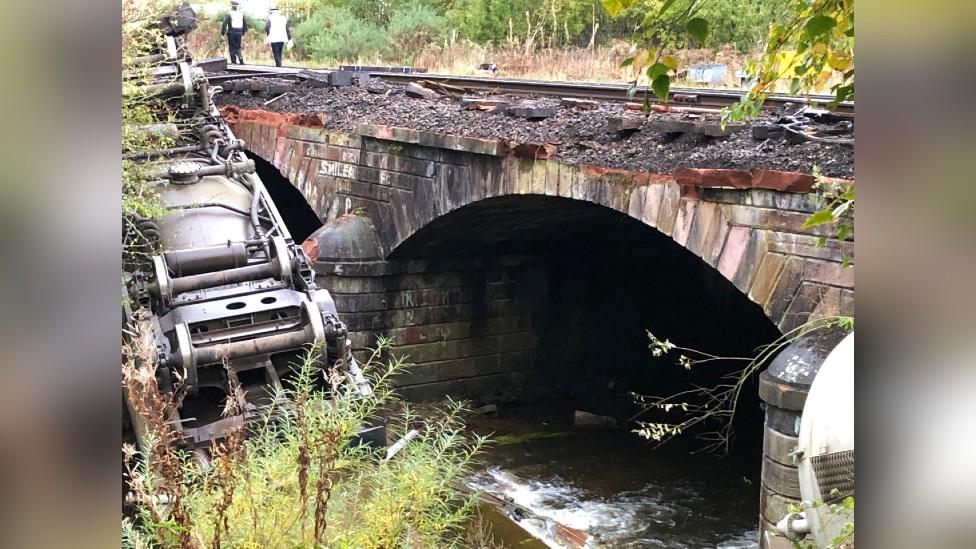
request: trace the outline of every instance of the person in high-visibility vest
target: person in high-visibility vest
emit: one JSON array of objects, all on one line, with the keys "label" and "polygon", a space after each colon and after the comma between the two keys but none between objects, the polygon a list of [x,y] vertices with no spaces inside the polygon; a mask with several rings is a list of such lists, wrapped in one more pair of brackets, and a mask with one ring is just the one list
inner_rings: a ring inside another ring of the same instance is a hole
[{"label": "person in high-visibility vest", "polygon": [[243,14],[239,9],[239,1],[231,0],[231,11],[226,14],[223,20],[221,34],[227,36],[230,59],[230,63],[244,64],[242,54],[242,38],[247,29]]},{"label": "person in high-visibility vest", "polygon": [[291,43],[290,28],[290,24],[286,16],[279,13],[277,7],[271,7],[269,15],[265,26],[265,30],[267,35],[266,41],[271,44],[272,51],[276,66],[281,68],[282,64],[282,53],[285,43]]}]

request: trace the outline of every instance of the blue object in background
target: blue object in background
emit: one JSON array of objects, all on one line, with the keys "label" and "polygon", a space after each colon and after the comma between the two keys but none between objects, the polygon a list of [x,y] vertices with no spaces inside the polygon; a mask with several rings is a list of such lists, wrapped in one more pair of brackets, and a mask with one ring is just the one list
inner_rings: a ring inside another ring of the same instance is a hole
[{"label": "blue object in background", "polygon": [[719,84],[723,82],[726,69],[726,66],[722,64],[713,64],[702,63],[690,66],[687,70],[687,76],[688,80],[698,83]]}]

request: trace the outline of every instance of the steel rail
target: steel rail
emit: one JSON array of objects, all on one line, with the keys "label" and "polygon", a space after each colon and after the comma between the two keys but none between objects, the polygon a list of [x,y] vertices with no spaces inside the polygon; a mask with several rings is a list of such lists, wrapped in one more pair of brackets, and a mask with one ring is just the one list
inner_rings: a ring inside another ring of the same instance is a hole
[{"label": "steel rail", "polygon": [[[370,76],[398,83],[428,81],[473,90],[486,90],[506,94],[563,97],[622,102],[639,102],[662,103],[648,90],[641,89],[633,95],[628,94],[629,86],[625,84],[597,83],[565,81],[546,81],[522,79],[444,75],[427,73],[402,73],[370,71]],[[739,101],[745,95],[742,91],[701,88],[671,88],[669,101],[679,104],[689,104],[716,107],[726,107]],[[848,101],[831,108],[826,106],[834,97],[826,95],[809,95],[797,96],[774,94],[767,97],[765,104],[771,107],[776,107],[791,103],[797,105],[814,105],[839,113],[854,114],[854,102]],[[235,65],[228,67],[228,71],[256,77],[276,76],[280,77],[297,76],[303,69],[326,74],[332,69],[306,69],[290,67],[274,67],[258,65]]]},{"label": "steel rail", "polygon": [[294,78],[298,71],[291,73],[285,73],[265,71],[253,72],[239,70],[236,67],[227,69],[231,72],[235,72],[235,74],[207,74],[207,80],[212,84],[217,84],[228,81],[233,80],[256,77],[269,77],[289,79]]}]

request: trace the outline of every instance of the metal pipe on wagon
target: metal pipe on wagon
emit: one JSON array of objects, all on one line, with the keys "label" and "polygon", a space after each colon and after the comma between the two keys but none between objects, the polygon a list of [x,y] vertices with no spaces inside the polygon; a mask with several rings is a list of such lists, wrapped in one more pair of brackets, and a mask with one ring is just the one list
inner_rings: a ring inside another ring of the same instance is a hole
[{"label": "metal pipe on wagon", "polygon": [[[223,359],[231,360],[243,357],[253,356],[283,351],[300,347],[305,344],[310,342],[309,334],[305,331],[299,331],[240,341],[215,345],[193,350],[196,365],[201,365],[221,362]],[[171,359],[179,360],[178,355],[173,355]]]},{"label": "metal pipe on wagon", "polygon": [[269,262],[226,270],[182,277],[172,279],[172,294],[176,294],[208,288],[272,277],[281,271],[278,258]]}]

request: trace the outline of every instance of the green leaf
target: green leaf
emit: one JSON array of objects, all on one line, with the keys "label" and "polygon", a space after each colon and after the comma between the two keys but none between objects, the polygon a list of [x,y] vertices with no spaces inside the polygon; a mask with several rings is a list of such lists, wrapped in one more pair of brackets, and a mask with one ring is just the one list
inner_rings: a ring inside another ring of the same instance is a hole
[{"label": "green leaf", "polygon": [[707,38],[709,31],[709,25],[707,20],[699,16],[688,21],[686,25],[687,30],[698,42],[703,43]]},{"label": "green leaf", "polygon": [[808,228],[831,223],[834,221],[834,217],[831,211],[827,209],[820,210],[808,216],[801,226],[801,228]]},{"label": "green leaf", "polygon": [[810,38],[815,38],[828,32],[836,26],[836,20],[829,16],[820,14],[810,18],[804,26],[804,31]]},{"label": "green leaf", "polygon": [[661,74],[652,79],[651,86],[652,90],[657,97],[663,101],[667,101],[670,87],[670,77],[666,74]]},{"label": "green leaf", "polygon": [[850,511],[854,510],[854,498],[849,496],[842,500],[841,505],[844,510]]},{"label": "green leaf", "polygon": [[837,86],[835,90],[835,98],[827,105],[831,106],[835,106],[844,101],[850,100],[854,98],[854,85],[847,85],[845,86]]},{"label": "green leaf", "polygon": [[629,66],[634,63],[635,57],[631,56],[623,60],[620,65],[620,68],[623,68]]},{"label": "green leaf", "polygon": [[790,95],[797,95],[800,91],[801,83],[799,78],[792,78],[790,86]]},{"label": "green leaf", "polygon": [[654,64],[648,68],[646,73],[648,78],[652,80],[656,78],[657,76],[667,74],[668,70],[669,70],[668,66],[659,62]]},{"label": "green leaf", "polygon": [[850,233],[850,227],[846,224],[842,224],[837,227],[836,233],[836,239],[841,240],[846,240]]}]

